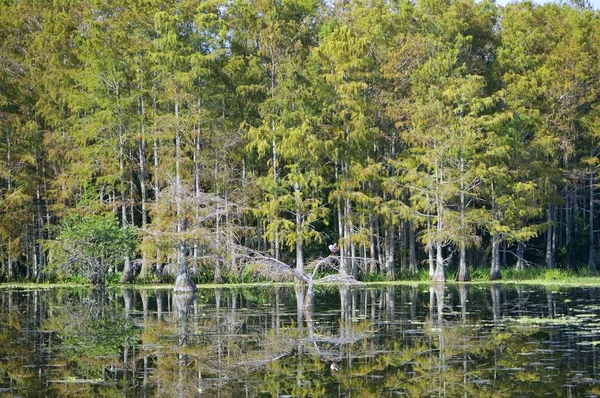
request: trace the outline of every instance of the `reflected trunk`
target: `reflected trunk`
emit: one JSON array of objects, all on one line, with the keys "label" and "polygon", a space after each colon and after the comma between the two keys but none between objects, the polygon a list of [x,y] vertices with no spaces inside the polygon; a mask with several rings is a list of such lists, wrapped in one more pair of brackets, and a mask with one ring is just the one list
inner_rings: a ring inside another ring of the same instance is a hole
[{"label": "reflected trunk", "polygon": [[189,324],[188,320],[190,311],[190,309],[194,304],[196,300],[196,294],[177,294],[173,295],[173,306],[175,310],[177,318],[177,322],[179,333],[179,338],[178,345],[182,346],[187,344],[189,336]]},{"label": "reflected trunk", "polygon": [[434,318],[437,322],[441,326],[443,319],[444,302],[445,284],[440,283],[430,285],[430,319],[433,323]]},{"label": "reflected trunk", "polygon": [[156,301],[157,305],[157,321],[160,322],[162,321],[163,301],[164,291],[159,289],[160,290],[155,290]]},{"label": "reflected trunk", "polygon": [[386,305],[387,315],[386,319],[391,323],[392,330],[396,329],[395,317],[396,313],[395,305],[396,289],[394,286],[388,286],[385,291],[386,293]]},{"label": "reflected trunk", "polygon": [[461,313],[461,317],[463,322],[467,322],[467,318],[468,310],[467,312],[468,292],[468,286],[464,284],[461,284],[458,286],[460,299]]},{"label": "reflected trunk", "polygon": [[306,290],[306,286],[297,284],[294,288],[296,295],[296,305],[297,319],[297,323],[299,326],[303,325],[304,321],[303,317],[304,313],[303,309],[305,301]]},{"label": "reflected trunk", "polygon": [[555,318],[556,310],[556,303],[552,292],[548,292],[547,294],[548,310],[548,315],[551,319]]},{"label": "reflected trunk", "polygon": [[501,318],[501,285],[497,284],[494,284],[490,286],[491,297],[492,299],[492,306],[493,320],[498,322]]},{"label": "reflected trunk", "polygon": [[306,297],[303,307],[304,314],[308,330],[308,337],[310,341],[313,341],[315,337],[315,327],[314,310],[314,306],[313,295],[309,292]]},{"label": "reflected trunk", "polygon": [[126,319],[129,319],[132,310],[134,297],[134,293],[133,289],[127,288],[122,288],[121,291],[124,301],[124,311]]}]

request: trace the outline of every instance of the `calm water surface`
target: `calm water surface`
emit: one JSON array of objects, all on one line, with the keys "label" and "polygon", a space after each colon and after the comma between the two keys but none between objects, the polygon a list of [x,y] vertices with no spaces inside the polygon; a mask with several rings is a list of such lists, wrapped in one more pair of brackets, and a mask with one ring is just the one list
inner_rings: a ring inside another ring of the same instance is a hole
[{"label": "calm water surface", "polygon": [[384,396],[600,396],[597,344],[600,340],[600,289],[501,285],[448,286],[401,286],[363,289],[346,286],[318,288],[313,299],[300,287],[273,287],[238,289],[201,289],[195,296],[175,295],[169,290],[129,289],[109,289],[102,291],[87,289],[0,290],[0,396],[119,396],[210,397],[334,396],[339,397]]}]

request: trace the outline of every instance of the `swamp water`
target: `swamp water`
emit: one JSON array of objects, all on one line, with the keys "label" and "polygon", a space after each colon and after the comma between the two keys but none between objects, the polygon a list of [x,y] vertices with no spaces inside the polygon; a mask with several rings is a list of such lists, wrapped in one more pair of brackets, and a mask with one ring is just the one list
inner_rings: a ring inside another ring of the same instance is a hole
[{"label": "swamp water", "polygon": [[365,396],[600,396],[599,356],[600,328],[600,289],[543,287],[524,285],[453,285],[429,287],[423,286],[390,286],[364,289],[345,286],[318,287],[312,300],[301,287],[257,287],[238,289],[200,289],[196,295],[173,295],[171,290],[116,288],[103,291],[77,288],[32,290],[0,289],[0,396],[159,396],[170,397],[217,396],[221,397],[320,396],[352,397]]}]

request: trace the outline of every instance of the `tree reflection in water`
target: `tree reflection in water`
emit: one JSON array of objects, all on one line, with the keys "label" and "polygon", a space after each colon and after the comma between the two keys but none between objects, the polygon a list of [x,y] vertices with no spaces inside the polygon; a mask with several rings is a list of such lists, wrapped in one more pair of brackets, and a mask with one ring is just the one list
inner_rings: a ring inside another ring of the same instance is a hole
[{"label": "tree reflection in water", "polygon": [[598,295],[581,289],[550,290],[525,286],[440,284],[429,286],[391,286],[368,289],[345,286],[318,287],[313,297],[304,286],[267,288],[223,289],[200,289],[197,294],[173,294],[171,290],[122,288],[109,290],[55,289],[40,291],[0,290],[0,392],[9,395],[83,396],[88,395],[169,396],[335,396],[391,396],[401,394],[412,396],[509,396],[556,392],[575,395],[596,394],[596,366],[595,332],[600,326],[600,316],[589,309],[599,307]]}]

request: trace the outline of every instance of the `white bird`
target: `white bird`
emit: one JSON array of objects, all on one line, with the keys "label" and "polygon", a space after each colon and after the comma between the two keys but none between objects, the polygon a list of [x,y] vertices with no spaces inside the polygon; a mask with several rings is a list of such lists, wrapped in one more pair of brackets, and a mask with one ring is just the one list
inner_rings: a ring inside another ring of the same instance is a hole
[{"label": "white bird", "polygon": [[328,247],[328,248],[330,251],[331,255],[336,255],[338,251],[337,243],[333,244],[330,244]]}]

